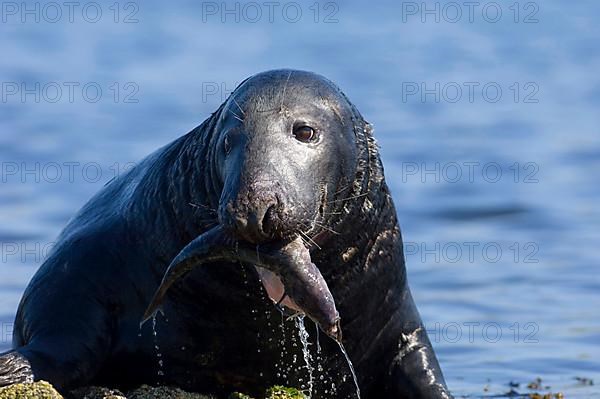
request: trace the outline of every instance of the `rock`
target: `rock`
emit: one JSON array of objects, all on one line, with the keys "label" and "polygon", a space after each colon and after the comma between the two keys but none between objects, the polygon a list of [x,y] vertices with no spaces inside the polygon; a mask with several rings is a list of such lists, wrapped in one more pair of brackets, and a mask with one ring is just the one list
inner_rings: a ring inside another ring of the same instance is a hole
[{"label": "rock", "polygon": [[192,393],[186,392],[178,388],[161,386],[162,387],[152,387],[145,384],[140,387],[125,394],[119,390],[115,390],[102,387],[88,387],[75,390],[71,392],[69,396],[74,399],[214,399],[214,398],[196,393]]},{"label": "rock", "polygon": [[111,389],[102,387],[91,386],[89,387],[81,388],[70,392],[69,397],[79,399],[127,399],[124,393],[118,390]]},{"label": "rock", "polygon": [[236,392],[232,394],[227,398],[230,399],[253,399],[253,398],[247,395]]},{"label": "rock", "polygon": [[128,394],[127,399],[215,399],[212,397],[203,395],[196,393],[188,393],[178,388],[170,387],[151,387],[147,385],[142,385],[142,386],[133,391]]},{"label": "rock", "polygon": [[[66,399],[216,399],[213,397],[195,393],[189,393],[175,387],[152,387],[147,385],[143,385],[125,394],[119,390],[93,386],[74,390],[68,393]],[[7,387],[0,388],[0,399],[65,399],[62,395],[55,390],[49,382],[42,381],[32,383],[15,384]],[[279,386],[274,386],[267,391],[265,399],[306,399],[306,396],[300,391],[296,389]],[[252,397],[238,393],[234,393],[228,399],[253,399]]]},{"label": "rock", "polygon": [[0,388],[0,399],[64,399],[62,395],[57,392],[52,386],[52,385],[45,381],[40,381],[33,383],[22,383]]}]

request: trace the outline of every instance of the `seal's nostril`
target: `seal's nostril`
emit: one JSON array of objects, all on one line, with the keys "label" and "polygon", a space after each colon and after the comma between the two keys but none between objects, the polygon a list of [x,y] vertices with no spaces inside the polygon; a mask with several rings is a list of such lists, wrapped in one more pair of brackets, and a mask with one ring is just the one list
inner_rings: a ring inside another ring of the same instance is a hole
[{"label": "seal's nostril", "polygon": [[272,203],[268,208],[264,215],[262,222],[262,230],[265,235],[272,237],[275,229],[276,209],[276,205]]}]

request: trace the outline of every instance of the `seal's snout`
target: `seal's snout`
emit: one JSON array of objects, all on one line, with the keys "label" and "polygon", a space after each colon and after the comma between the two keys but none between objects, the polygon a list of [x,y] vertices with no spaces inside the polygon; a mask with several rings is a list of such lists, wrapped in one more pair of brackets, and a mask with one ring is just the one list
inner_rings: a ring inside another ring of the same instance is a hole
[{"label": "seal's snout", "polygon": [[261,243],[273,239],[275,231],[276,211],[277,204],[276,199],[269,198],[249,207],[246,214],[238,215],[236,219],[236,232],[245,239],[256,244]]},{"label": "seal's snout", "polygon": [[259,244],[281,238],[281,213],[282,205],[277,194],[271,189],[249,189],[246,195],[238,195],[237,201],[229,201],[225,206],[220,213],[221,223],[229,229],[233,234],[239,238],[254,244]]}]

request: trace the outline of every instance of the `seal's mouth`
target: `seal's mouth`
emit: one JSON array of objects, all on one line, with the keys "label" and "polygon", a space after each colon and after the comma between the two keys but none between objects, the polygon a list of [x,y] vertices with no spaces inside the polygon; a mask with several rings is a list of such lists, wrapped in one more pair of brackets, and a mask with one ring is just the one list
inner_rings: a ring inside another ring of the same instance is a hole
[{"label": "seal's mouth", "polygon": [[320,271],[311,260],[309,251],[299,237],[291,240],[283,240],[257,246],[234,240],[220,224],[199,236],[190,243],[177,255],[168,268],[162,281],[144,315],[142,323],[151,318],[160,308],[168,289],[180,278],[198,266],[215,261],[239,261],[255,265],[264,287],[273,302],[309,316],[329,336],[341,343],[340,318],[332,295]]}]

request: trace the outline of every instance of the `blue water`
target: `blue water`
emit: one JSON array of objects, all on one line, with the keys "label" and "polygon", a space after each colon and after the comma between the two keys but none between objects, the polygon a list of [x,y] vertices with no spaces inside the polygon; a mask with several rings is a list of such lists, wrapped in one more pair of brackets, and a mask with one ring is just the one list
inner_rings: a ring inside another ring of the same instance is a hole
[{"label": "blue water", "polygon": [[511,381],[521,384],[515,391],[530,392],[525,385],[539,376],[552,392],[562,391],[569,398],[600,397],[600,389],[580,382],[575,377],[590,378],[600,385],[600,252],[600,184],[600,86],[599,3],[593,0],[572,2],[481,2],[473,13],[461,2],[426,3],[384,1],[369,5],[356,2],[276,3],[273,13],[261,2],[248,6],[218,2],[183,2],[97,3],[102,14],[91,3],[79,2],[71,17],[66,6],[37,3],[3,2],[0,26],[0,180],[0,334],[0,350],[9,348],[13,317],[25,287],[65,222],[108,180],[148,154],[198,125],[243,78],[263,70],[281,67],[314,70],[337,82],[369,121],[373,122],[403,231],[411,286],[452,391],[457,395],[479,396],[507,393]]}]

